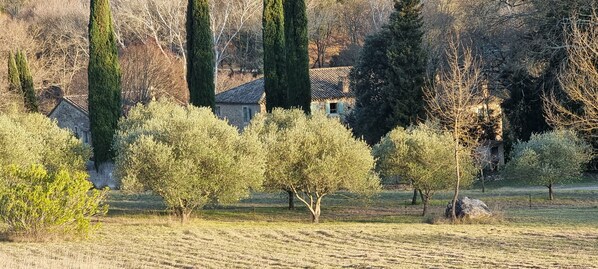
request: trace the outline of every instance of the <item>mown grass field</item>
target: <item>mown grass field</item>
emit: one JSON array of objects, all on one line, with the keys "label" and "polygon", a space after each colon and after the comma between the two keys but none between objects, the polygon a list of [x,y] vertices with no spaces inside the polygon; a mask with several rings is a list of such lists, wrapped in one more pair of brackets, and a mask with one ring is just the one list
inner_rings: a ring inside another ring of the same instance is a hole
[{"label": "mown grass field", "polygon": [[[80,242],[18,243],[0,242],[0,267],[7,268],[283,268],[598,268],[598,181],[594,178],[580,184],[556,187],[556,201],[546,201],[547,190],[543,188],[515,187],[502,187],[502,183],[488,184],[486,194],[476,189],[464,191],[464,195],[481,199],[498,212],[499,217],[487,223],[453,225],[445,223],[427,224],[433,217],[420,217],[421,207],[409,205],[412,191],[388,190],[369,200],[360,200],[345,194],[334,195],[324,202],[321,225],[310,225],[307,211],[301,207],[294,211],[284,209],[286,195],[257,193],[235,205],[206,209],[198,213],[191,222],[183,225],[166,213],[160,200],[150,195],[126,195],[113,191],[109,197],[110,210],[109,215],[98,219],[103,225],[92,238]],[[450,196],[449,192],[437,194],[433,203],[432,216],[440,216]]]}]

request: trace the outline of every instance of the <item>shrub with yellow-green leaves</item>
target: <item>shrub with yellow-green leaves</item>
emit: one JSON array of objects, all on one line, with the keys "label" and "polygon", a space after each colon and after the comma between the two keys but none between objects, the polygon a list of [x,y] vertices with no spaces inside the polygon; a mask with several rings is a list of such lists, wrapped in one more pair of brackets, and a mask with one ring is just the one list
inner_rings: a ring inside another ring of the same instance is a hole
[{"label": "shrub with yellow-green leaves", "polygon": [[26,239],[37,240],[53,237],[86,236],[92,228],[90,217],[105,212],[105,207],[101,205],[103,192],[89,191],[92,186],[85,171],[85,163],[90,157],[90,149],[66,130],[60,129],[55,122],[40,114],[0,114],[0,222],[7,223],[9,236],[22,236]]},{"label": "shrub with yellow-green leaves", "polygon": [[54,237],[77,236],[87,236],[93,228],[90,217],[105,213],[108,207],[100,204],[105,193],[97,190],[90,191],[92,185],[87,179],[87,175],[81,172],[71,173],[65,170],[49,173],[40,165],[34,165],[27,168],[20,168],[13,166],[4,168],[0,173],[2,180],[0,184],[0,220],[8,225],[8,231],[11,236],[23,237],[29,240],[41,240]]},{"label": "shrub with yellow-green leaves", "polygon": [[339,191],[346,191],[368,196],[380,190],[380,181],[374,170],[375,161],[370,152],[369,146],[362,140],[354,138],[351,132],[337,119],[327,117],[319,112],[307,117],[301,110],[294,109],[290,110],[274,109],[271,114],[257,116],[245,132],[259,136],[266,150],[266,186],[271,188],[291,190],[299,200],[305,204],[310,211],[313,223],[318,223],[321,212],[321,202],[324,197]]},{"label": "shrub with yellow-green leaves", "polygon": [[182,107],[176,104],[159,101],[146,106],[140,105],[133,108],[126,119],[120,121],[114,146],[117,153],[116,162],[117,175],[122,182],[122,188],[127,191],[141,191],[150,190],[161,197],[169,208],[173,209],[175,213],[183,222],[188,219],[192,211],[209,203],[229,203],[248,196],[250,190],[260,188],[262,184],[265,164],[262,149],[257,137],[248,133],[240,134],[236,128],[217,118],[209,108],[199,108],[192,106]]}]

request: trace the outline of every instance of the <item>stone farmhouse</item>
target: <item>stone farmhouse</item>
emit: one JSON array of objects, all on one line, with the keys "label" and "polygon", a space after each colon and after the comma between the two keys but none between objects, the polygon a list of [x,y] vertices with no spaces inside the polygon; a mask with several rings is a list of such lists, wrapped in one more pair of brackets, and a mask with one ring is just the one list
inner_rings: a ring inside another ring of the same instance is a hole
[{"label": "stone farmhouse", "polygon": [[70,130],[78,138],[88,145],[92,145],[91,137],[87,95],[74,95],[70,96],[65,96],[59,99],[59,101],[55,108],[48,114],[48,117],[57,121],[58,126],[61,128]]},{"label": "stone farmhouse", "polygon": [[[310,77],[312,93],[311,111],[322,111],[331,117],[338,117],[342,120],[347,113],[352,109],[355,103],[355,98],[353,93],[349,89],[349,79],[350,67],[338,67],[334,68],[310,69]],[[266,111],[265,102],[264,79],[262,78],[250,82],[220,93],[216,95],[216,113],[220,118],[227,119],[230,124],[241,129],[245,128],[249,123],[255,114]]]}]

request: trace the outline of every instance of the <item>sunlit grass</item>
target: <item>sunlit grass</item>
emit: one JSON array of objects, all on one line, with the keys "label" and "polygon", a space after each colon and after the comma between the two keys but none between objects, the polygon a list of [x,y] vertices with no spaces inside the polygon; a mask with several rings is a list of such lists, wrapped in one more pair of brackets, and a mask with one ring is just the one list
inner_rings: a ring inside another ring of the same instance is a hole
[{"label": "sunlit grass", "polygon": [[[410,205],[412,191],[385,191],[375,197],[365,200],[346,194],[333,195],[324,201],[321,225],[309,224],[309,213],[299,202],[296,210],[285,209],[287,197],[285,193],[257,193],[237,204],[224,206],[211,206],[197,212],[189,223],[183,224],[169,214],[159,198],[150,194],[128,195],[117,192],[110,193],[108,203],[112,206],[108,216],[98,218],[104,226],[87,241],[34,244],[0,242],[0,267],[13,268],[290,268],[524,268],[598,268],[598,190],[557,189],[555,202],[547,200],[545,190],[532,188],[507,188],[495,187],[483,193],[478,189],[464,190],[463,195],[482,199],[502,216],[500,221],[491,223],[454,225],[443,222],[431,225],[424,222],[431,217],[421,217],[421,205]],[[450,191],[436,194],[432,204],[431,215],[440,218],[451,196]]]}]

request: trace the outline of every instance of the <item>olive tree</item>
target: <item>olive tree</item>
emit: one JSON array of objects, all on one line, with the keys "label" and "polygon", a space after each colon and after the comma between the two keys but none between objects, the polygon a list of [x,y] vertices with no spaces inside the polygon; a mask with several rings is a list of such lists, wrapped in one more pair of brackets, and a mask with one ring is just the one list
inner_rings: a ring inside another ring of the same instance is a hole
[{"label": "olive tree", "polygon": [[120,121],[114,144],[117,153],[116,164],[117,177],[120,178],[123,190],[134,191],[150,190],[164,199],[167,206],[172,209],[182,222],[188,219],[193,210],[208,203],[226,203],[233,202],[248,195],[251,189],[258,189],[262,184],[265,164],[260,143],[256,137],[247,133],[240,135],[236,129],[214,115],[209,108],[199,108],[192,106],[183,107],[163,100],[144,105],[138,105],[131,110],[127,118]]},{"label": "olive tree", "polygon": [[313,223],[318,223],[320,218],[322,198],[341,190],[366,195],[371,195],[380,189],[379,179],[374,170],[375,162],[366,143],[353,137],[350,130],[346,129],[338,119],[328,118],[324,114],[316,113],[310,116],[305,115],[299,110],[290,110],[274,109],[271,114],[263,114],[256,117],[246,132],[260,136],[266,150],[266,185],[280,189],[287,189],[292,191],[298,200],[306,205],[311,214]]},{"label": "olive tree", "polygon": [[534,184],[546,186],[549,190],[549,199],[553,201],[554,197],[553,190],[554,184],[568,182],[568,181],[579,180],[585,164],[587,164],[591,158],[591,146],[578,137],[573,131],[558,130],[540,134],[533,134],[528,142],[524,142],[520,141],[515,144],[512,152],[511,161],[507,164],[504,172],[506,177],[512,179],[522,179]]},{"label": "olive tree", "polygon": [[[377,159],[377,169],[382,175],[389,176],[397,175],[412,182],[415,188],[420,190],[423,202],[423,215],[427,214],[429,202],[436,192],[450,189],[455,185],[456,179],[454,172],[455,163],[453,138],[450,133],[441,131],[428,124],[422,124],[406,129],[399,127],[387,134],[373,149],[373,154]],[[476,170],[471,156],[465,151],[459,151],[462,176],[459,183],[461,187],[469,186],[473,181]]]}]

